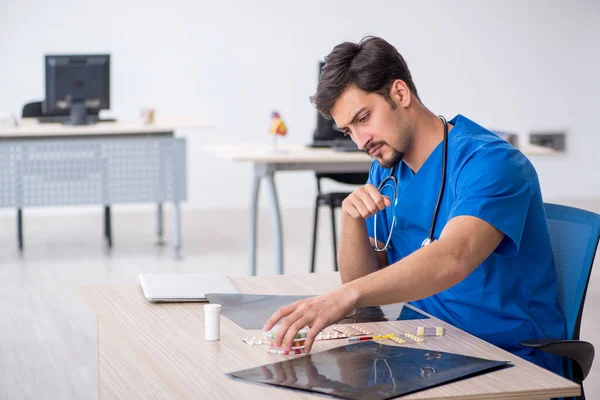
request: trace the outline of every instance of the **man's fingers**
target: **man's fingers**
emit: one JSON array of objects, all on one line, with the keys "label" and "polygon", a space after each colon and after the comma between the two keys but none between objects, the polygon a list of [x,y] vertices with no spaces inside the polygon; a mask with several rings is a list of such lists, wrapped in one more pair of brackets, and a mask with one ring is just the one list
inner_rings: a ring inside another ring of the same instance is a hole
[{"label": "man's fingers", "polygon": [[369,216],[377,213],[380,209],[378,204],[376,204],[376,198],[371,197],[370,193],[369,193],[365,191],[361,194],[360,199],[364,206],[368,211],[369,212]]},{"label": "man's fingers", "polygon": [[291,326],[300,316],[295,313],[293,313],[287,316],[280,325],[277,331],[273,340],[273,345],[277,347],[282,347],[283,340]]},{"label": "man's fingers", "polygon": [[[365,190],[379,210],[383,210],[388,206],[391,204],[388,197],[383,195],[372,185],[366,185]],[[386,197],[388,199],[388,203],[385,202]]]},{"label": "man's fingers", "polygon": [[354,203],[353,204],[354,206],[357,210],[362,218],[368,218],[371,214],[371,213],[360,199],[356,199]]},{"label": "man's fingers", "polygon": [[384,203],[386,207],[389,207],[391,205],[391,201],[389,197],[387,196],[383,196],[384,200]]},{"label": "man's fingers", "polygon": [[346,212],[354,219],[357,219],[361,217],[361,216],[358,210],[351,204],[351,205],[346,208]]},{"label": "man's fingers", "polygon": [[312,348],[312,346],[316,337],[327,325],[319,320],[315,320],[311,328],[308,333],[307,338],[306,336],[305,347],[306,353],[310,352]]},{"label": "man's fingers", "polygon": [[282,344],[285,348],[289,350],[293,346],[293,342],[296,336],[299,331],[310,323],[310,316],[305,316],[296,320],[288,329]]},{"label": "man's fingers", "polygon": [[274,325],[282,318],[292,313],[295,309],[295,307],[294,307],[296,303],[294,303],[289,305],[282,307],[275,312],[267,321],[264,326],[263,329],[265,332],[271,330]]},{"label": "man's fingers", "polygon": [[278,329],[274,339],[274,346],[280,347],[287,332],[291,325],[299,319],[302,318],[302,312],[299,311],[304,308],[302,305],[308,300],[300,300],[296,302],[284,307],[281,309],[287,317],[283,321]]}]

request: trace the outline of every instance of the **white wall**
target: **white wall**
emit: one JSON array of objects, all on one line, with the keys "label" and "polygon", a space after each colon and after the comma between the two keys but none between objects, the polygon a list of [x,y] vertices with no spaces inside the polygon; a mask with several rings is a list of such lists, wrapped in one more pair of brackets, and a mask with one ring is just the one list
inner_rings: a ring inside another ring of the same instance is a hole
[{"label": "white wall", "polygon": [[[189,208],[246,207],[248,199],[251,171],[248,165],[232,165],[200,150],[203,144],[246,142],[269,142],[268,126],[271,110],[280,110],[290,130],[287,142],[308,143],[316,123],[316,115],[308,99],[317,86],[317,62],[342,40],[356,41],[367,34],[379,35],[393,43],[407,60],[422,98],[430,110],[450,117],[459,112],[490,128],[518,132],[524,141],[532,129],[567,129],[567,155],[551,158],[533,158],[547,199],[600,196],[600,179],[596,179],[597,161],[593,160],[600,145],[597,117],[600,106],[600,4],[592,1],[346,1],[215,1],[179,0],[163,1],[3,0],[0,6],[0,110],[19,112],[23,102],[43,97],[43,54],[48,53],[108,52],[112,53],[112,115],[125,119],[137,117],[140,107],[153,106],[160,115],[192,115],[212,121],[217,128],[211,131],[183,131],[179,134],[188,138]],[[315,180],[310,172],[278,177],[280,196],[285,207],[312,207]]]}]

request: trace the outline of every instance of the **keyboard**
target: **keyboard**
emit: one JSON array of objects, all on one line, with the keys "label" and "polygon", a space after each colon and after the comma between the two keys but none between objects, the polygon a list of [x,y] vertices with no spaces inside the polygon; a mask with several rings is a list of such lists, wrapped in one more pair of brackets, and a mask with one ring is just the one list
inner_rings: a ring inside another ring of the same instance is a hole
[{"label": "keyboard", "polygon": [[351,140],[315,140],[311,143],[306,146],[313,148],[330,148],[336,151],[345,152],[360,151],[355,143]]},{"label": "keyboard", "polygon": [[347,145],[338,145],[332,146],[332,148],[334,151],[341,152],[359,152],[363,151],[361,150],[356,146],[357,145],[353,143],[352,142],[353,146]]}]

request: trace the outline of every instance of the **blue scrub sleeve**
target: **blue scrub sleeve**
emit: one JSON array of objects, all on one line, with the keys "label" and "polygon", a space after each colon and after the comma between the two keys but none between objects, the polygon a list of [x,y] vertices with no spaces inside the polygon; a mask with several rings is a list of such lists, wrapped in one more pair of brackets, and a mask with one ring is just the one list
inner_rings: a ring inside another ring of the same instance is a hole
[{"label": "blue scrub sleeve", "polygon": [[456,179],[456,199],[449,214],[448,220],[458,216],[474,216],[487,222],[503,233],[505,237],[495,252],[507,256],[515,256],[518,252],[533,192],[531,185],[531,179],[536,178],[535,170],[527,158],[516,149],[496,148],[488,150],[480,150],[464,163]]}]

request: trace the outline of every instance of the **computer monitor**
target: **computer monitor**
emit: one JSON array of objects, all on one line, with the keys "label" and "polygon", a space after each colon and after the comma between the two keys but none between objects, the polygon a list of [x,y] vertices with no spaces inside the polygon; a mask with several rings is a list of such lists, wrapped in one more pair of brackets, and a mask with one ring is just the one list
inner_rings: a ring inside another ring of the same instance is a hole
[{"label": "computer monitor", "polygon": [[[333,120],[329,120],[322,116],[320,112],[317,112],[317,126],[316,131],[314,137],[315,140],[352,140],[339,131],[334,121]],[[325,64],[322,60],[319,64],[319,80],[321,79],[321,75],[322,69]]]},{"label": "computer monitor", "polygon": [[100,109],[110,109],[110,54],[96,54],[94,55],[45,55],[45,90],[44,113],[48,114],[60,110],[69,110],[70,118],[63,123],[73,125],[84,125],[89,123],[88,114],[96,114]]}]

